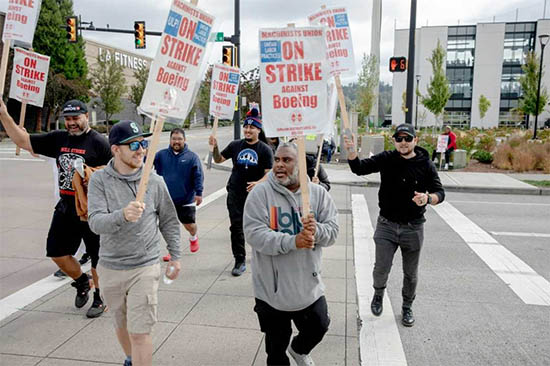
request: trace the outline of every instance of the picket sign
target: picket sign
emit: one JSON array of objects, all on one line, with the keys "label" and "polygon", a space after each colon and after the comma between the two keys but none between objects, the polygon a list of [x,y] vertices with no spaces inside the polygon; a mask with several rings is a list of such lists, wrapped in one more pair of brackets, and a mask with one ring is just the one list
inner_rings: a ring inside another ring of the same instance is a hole
[{"label": "picket sign", "polygon": [[318,154],[317,156],[315,169],[314,178],[317,178],[319,169],[322,151],[323,144],[324,138],[324,134],[320,134],[319,137],[318,135],[320,143],[318,143]]},{"label": "picket sign", "polygon": [[[136,201],[140,202],[144,202],[144,199],[148,183],[152,169],[155,155],[157,151],[159,141],[162,131],[164,123],[164,117],[161,115],[154,115],[152,120],[151,125],[154,125],[154,130],[150,144],[146,154],[146,161],[143,170],[138,189],[136,196]],[[198,4],[198,0],[190,0],[191,4],[195,6]]]},{"label": "picket sign", "polygon": [[[212,166],[212,163],[214,146],[210,145],[209,146],[209,152],[207,164],[207,170],[210,170]],[[211,137],[212,135],[215,139],[216,138],[218,125],[218,117],[215,117],[213,125],[212,132]]]}]

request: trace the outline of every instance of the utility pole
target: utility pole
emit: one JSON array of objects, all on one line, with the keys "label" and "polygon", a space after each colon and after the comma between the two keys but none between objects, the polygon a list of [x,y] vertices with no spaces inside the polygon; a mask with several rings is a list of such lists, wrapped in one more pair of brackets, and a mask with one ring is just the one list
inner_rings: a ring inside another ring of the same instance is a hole
[{"label": "utility pole", "polygon": [[[240,70],[241,64],[240,34],[240,0],[235,0],[234,5],[234,34],[230,37],[224,37],[224,41],[231,42],[235,47],[236,55],[235,59],[236,65]],[[240,93],[237,97],[237,109],[234,113],[234,140],[240,140],[240,120],[241,98]]]},{"label": "utility pole", "polygon": [[406,100],[406,106],[407,110],[406,112],[405,123],[412,124],[413,99],[414,91],[415,67],[415,43],[416,21],[416,8],[417,0],[411,0],[411,11],[410,16],[409,37],[408,58],[407,75]]}]

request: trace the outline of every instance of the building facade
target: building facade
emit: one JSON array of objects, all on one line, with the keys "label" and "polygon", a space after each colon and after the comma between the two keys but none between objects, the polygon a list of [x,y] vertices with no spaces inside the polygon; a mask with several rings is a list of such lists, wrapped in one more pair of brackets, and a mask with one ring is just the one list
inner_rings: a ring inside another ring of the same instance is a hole
[{"label": "building facade", "polygon": [[[418,86],[421,94],[426,95],[432,74],[432,66],[428,60],[439,43],[446,51],[445,70],[452,94],[445,108],[443,123],[465,128],[489,128],[501,126],[517,126],[524,122],[524,118],[513,111],[517,106],[522,93],[519,81],[528,52],[534,51],[540,59],[540,43],[537,38],[541,34],[550,34],[550,20],[545,19],[531,22],[497,23],[481,23],[473,25],[423,27],[416,30],[415,65],[415,73],[420,79]],[[406,91],[407,73],[393,73],[392,110],[393,125],[405,122],[405,114],[403,110],[403,95]],[[417,112],[413,102],[413,125],[416,118],[418,127],[433,126],[436,122],[434,115],[419,102]],[[395,30],[394,41],[394,56],[407,56],[409,29]],[[479,110],[479,100],[483,94],[490,102],[490,107],[482,119]],[[544,72],[541,86],[550,90],[550,72]],[[539,127],[550,117],[550,107],[539,115]],[[545,56],[543,68],[547,69],[550,62],[550,55]],[[535,120],[531,115],[530,122]]]}]

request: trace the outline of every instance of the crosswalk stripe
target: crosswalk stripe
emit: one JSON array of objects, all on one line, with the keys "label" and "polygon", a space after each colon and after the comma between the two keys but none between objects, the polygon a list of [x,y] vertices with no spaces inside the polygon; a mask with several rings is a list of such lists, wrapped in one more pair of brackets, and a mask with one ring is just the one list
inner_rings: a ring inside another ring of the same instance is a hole
[{"label": "crosswalk stripe", "polygon": [[371,366],[406,366],[407,363],[389,296],[384,296],[384,311],[380,317],[374,317],[370,310],[370,302],[374,293],[372,285],[372,272],[375,260],[375,246],[373,238],[374,230],[371,222],[367,204],[364,196],[359,194],[352,194],[353,230],[355,270],[357,288],[358,308],[361,325],[359,339],[361,364]]},{"label": "crosswalk stripe", "polygon": [[495,232],[491,231],[490,233],[493,235],[498,236],[509,236],[528,237],[550,237],[550,234],[542,233],[535,233],[515,232]]},{"label": "crosswalk stripe", "polygon": [[448,202],[444,202],[434,207],[434,209],[447,223],[494,272],[498,276],[515,292],[518,297],[527,304],[535,305],[550,306],[550,282],[539,275],[528,265],[499,243],[490,235],[469,219]]}]

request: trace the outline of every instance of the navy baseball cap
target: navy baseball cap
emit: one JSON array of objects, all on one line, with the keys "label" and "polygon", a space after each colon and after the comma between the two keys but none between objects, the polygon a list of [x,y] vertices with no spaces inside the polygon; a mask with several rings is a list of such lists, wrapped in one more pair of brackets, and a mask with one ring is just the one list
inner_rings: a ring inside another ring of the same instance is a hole
[{"label": "navy baseball cap", "polygon": [[124,120],[117,123],[113,126],[109,134],[109,141],[110,145],[117,145],[128,141],[138,137],[147,137],[152,135],[152,133],[143,133],[141,127],[136,122],[128,120]]},{"label": "navy baseball cap", "polygon": [[395,137],[400,133],[404,133],[413,137],[416,137],[416,133],[414,128],[412,124],[404,123],[399,125],[398,125],[393,136],[394,137]]},{"label": "navy baseball cap", "polygon": [[63,117],[68,116],[76,116],[78,115],[87,113],[88,111],[86,104],[79,100],[70,100],[63,105],[62,110],[61,116]]}]

